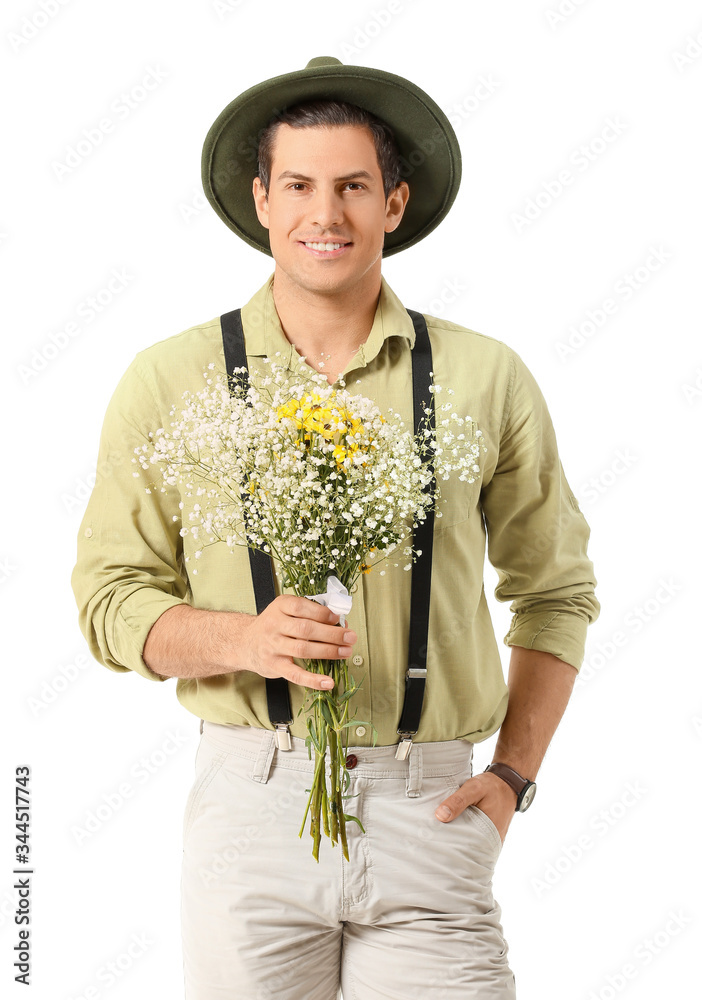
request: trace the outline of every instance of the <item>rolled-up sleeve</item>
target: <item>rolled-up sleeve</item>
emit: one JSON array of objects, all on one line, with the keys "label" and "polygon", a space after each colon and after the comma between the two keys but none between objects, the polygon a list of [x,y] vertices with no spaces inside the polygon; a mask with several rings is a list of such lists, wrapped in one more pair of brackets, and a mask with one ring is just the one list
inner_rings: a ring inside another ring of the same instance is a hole
[{"label": "rolled-up sleeve", "polygon": [[78,534],[77,561],[70,579],[79,610],[79,625],[94,658],[115,672],[135,671],[154,681],[166,679],[150,670],[143,659],[143,650],[150,628],[166,609],[187,602],[188,584],[182,561],[179,498],[176,491],[146,493],[150,480],[156,478],[132,462],[135,447],[146,442],[148,435],[163,423],[147,372],[140,369],[138,355],[121,379],[109,403],[100,438],[96,480]]},{"label": "rolled-up sleeve", "polygon": [[587,551],[590,529],[567,482],[558,454],[556,436],[544,398],[531,372],[517,354],[511,350],[511,366],[496,465],[491,481],[482,488],[481,502],[487,533],[488,556],[499,577],[495,595],[499,601],[511,601],[512,623],[503,643],[551,653],[579,670],[583,662],[587,626],[598,618],[600,606],[594,592],[597,581]]}]

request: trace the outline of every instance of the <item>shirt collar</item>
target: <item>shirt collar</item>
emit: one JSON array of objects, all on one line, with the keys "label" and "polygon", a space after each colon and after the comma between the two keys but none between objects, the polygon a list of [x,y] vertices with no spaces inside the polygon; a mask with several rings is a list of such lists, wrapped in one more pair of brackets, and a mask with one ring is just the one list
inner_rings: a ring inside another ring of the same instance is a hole
[{"label": "shirt collar", "polygon": [[[242,318],[246,339],[246,348],[248,356],[273,357],[278,351],[289,368],[297,364],[297,353],[284,334],[275,306],[273,296],[273,274],[242,309]],[[366,367],[375,359],[388,339],[395,336],[404,337],[413,349],[415,341],[415,331],[411,318],[395,293],[381,275],[381,289],[373,322],[368,338],[348,364],[345,371]]]}]

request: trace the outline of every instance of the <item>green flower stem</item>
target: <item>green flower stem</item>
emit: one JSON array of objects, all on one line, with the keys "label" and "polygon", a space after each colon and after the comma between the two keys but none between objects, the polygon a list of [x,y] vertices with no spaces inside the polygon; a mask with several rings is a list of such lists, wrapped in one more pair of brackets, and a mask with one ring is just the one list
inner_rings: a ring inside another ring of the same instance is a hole
[{"label": "green flower stem", "polygon": [[330,839],[333,846],[338,840],[338,817],[339,813],[338,804],[338,780],[337,769],[334,764],[338,757],[338,744],[337,735],[334,730],[330,730],[329,735],[329,740],[330,756],[332,763],[330,778],[331,792],[330,790],[331,812],[331,828]]},{"label": "green flower stem", "polygon": [[299,837],[302,837],[306,820],[312,804],[313,795],[318,783],[320,770],[323,770],[325,758],[322,756],[317,755],[315,771],[311,789],[308,798],[305,813],[303,817],[301,828],[299,832]]},{"label": "green flower stem", "polygon": [[[313,856],[317,862],[322,830],[333,846],[340,841],[345,859],[349,860],[343,793],[349,782],[346,761],[349,701],[355,687],[350,687],[347,661],[312,660],[307,664],[311,671],[332,676],[336,686],[330,691],[313,691],[312,711],[308,716],[308,747],[315,746],[315,768],[308,800],[299,835],[302,836],[308,815],[310,816],[310,833],[313,839]],[[326,771],[327,747],[329,751],[330,776],[328,788]]]},{"label": "green flower stem", "polygon": [[320,819],[320,798],[321,790],[319,784],[313,790],[312,818],[310,831],[313,838],[313,856],[318,863],[319,858],[319,848],[321,840]]},{"label": "green flower stem", "polygon": [[345,749],[338,738],[336,731],[330,730],[329,737],[330,754],[332,761],[336,760],[339,766],[331,768],[331,783],[332,787],[331,798],[333,804],[332,809],[332,830],[331,841],[334,845],[340,838],[345,859],[349,860],[348,848],[346,836],[345,819],[342,796],[342,787],[338,781],[340,769],[346,770],[346,756]]}]

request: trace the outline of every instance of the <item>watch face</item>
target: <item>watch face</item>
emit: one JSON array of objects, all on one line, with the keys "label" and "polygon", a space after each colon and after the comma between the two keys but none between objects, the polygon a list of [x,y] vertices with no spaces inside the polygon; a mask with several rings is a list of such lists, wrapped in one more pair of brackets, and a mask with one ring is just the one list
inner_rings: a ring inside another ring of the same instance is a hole
[{"label": "watch face", "polygon": [[526,787],[518,807],[518,811],[524,812],[531,804],[534,798],[536,791],[536,784],[532,782]]}]

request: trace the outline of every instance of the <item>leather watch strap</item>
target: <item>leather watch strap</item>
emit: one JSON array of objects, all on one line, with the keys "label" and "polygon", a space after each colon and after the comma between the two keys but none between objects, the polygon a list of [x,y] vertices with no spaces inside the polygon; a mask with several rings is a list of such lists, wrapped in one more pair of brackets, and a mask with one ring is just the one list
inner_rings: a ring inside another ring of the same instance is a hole
[{"label": "leather watch strap", "polygon": [[518,797],[521,792],[530,782],[529,779],[525,779],[513,769],[507,765],[502,763],[493,763],[484,770],[494,773],[504,780],[513,790]]}]

